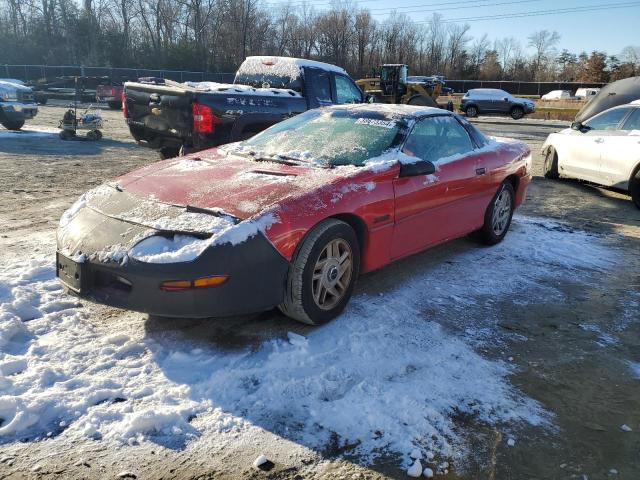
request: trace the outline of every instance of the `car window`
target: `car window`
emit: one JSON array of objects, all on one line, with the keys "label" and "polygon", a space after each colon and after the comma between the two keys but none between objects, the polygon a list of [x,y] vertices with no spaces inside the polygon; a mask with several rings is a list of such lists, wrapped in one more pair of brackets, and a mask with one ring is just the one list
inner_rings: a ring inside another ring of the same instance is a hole
[{"label": "car window", "polygon": [[403,153],[436,163],[446,158],[471,152],[474,147],[466,130],[451,116],[428,117],[415,125],[407,139],[403,148]]},{"label": "car window", "polygon": [[305,78],[307,86],[307,94],[320,105],[325,105],[333,103],[332,102],[330,80],[330,75],[328,72],[314,68],[308,68],[305,72]]},{"label": "car window", "polygon": [[362,93],[356,85],[347,78],[341,75],[335,75],[336,90],[337,104],[354,103],[358,103],[362,102]]},{"label": "car window", "polygon": [[621,130],[640,130],[640,108],[635,108],[634,110],[625,122]]},{"label": "car window", "polygon": [[594,130],[615,130],[621,121],[629,112],[631,108],[616,108],[604,112],[585,122],[585,125]]}]

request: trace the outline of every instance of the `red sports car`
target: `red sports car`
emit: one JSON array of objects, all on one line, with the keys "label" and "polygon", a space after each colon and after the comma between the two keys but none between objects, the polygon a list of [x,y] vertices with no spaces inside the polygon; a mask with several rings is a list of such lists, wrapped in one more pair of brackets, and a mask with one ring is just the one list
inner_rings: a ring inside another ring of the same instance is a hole
[{"label": "red sports car", "polygon": [[448,111],[433,108],[369,104],[315,109],[288,119],[243,142],[233,144],[146,166],[84,194],[63,216],[58,231],[57,269],[60,280],[73,292],[102,303],[163,316],[188,317],[210,317],[262,311],[278,306],[285,314],[304,323],[321,324],[340,314],[351,296],[357,276],[442,242],[477,231],[487,244],[499,243],[508,232],[514,208],[522,202],[531,177],[531,154],[525,143],[487,138],[463,118]]}]

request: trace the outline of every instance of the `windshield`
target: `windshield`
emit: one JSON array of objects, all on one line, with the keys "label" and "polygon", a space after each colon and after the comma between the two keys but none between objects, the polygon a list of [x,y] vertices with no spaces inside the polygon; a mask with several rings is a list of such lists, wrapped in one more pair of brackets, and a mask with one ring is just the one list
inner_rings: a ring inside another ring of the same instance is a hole
[{"label": "windshield", "polygon": [[379,156],[392,147],[399,144],[405,123],[401,120],[388,119],[383,116],[368,112],[364,117],[362,112],[344,111],[311,110],[275,125],[243,143],[244,150],[252,151],[254,156],[280,158],[306,163],[313,163],[326,166],[347,165],[362,166],[367,159]]}]

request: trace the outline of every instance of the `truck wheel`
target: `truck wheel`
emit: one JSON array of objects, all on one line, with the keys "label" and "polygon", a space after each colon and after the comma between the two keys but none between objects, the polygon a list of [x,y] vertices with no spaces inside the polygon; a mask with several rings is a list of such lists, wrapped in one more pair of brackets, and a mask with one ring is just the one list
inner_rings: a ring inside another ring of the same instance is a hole
[{"label": "truck wheel", "polygon": [[429,97],[422,95],[413,95],[407,102],[408,105],[423,106],[439,108],[437,104],[431,97]]},{"label": "truck wheel", "polygon": [[4,119],[0,121],[0,122],[6,129],[11,130],[19,130],[24,126],[25,122],[24,120],[18,121],[9,121]]},{"label": "truck wheel", "polygon": [[465,115],[470,118],[474,118],[477,117],[478,113],[478,108],[472,105],[470,106],[468,106],[465,111]]},{"label": "truck wheel", "polygon": [[522,107],[516,106],[511,109],[510,113],[511,117],[515,120],[518,120],[524,117],[524,110]]},{"label": "truck wheel", "polygon": [[160,158],[164,160],[173,158],[179,156],[180,151],[180,147],[163,147],[159,150]]},{"label": "truck wheel", "polygon": [[323,324],[331,320],[341,313],[351,297],[359,271],[360,263],[360,252],[358,240],[354,231],[347,223],[331,218],[321,222],[308,233],[297,249],[290,264],[285,290],[285,297],[279,308],[284,314],[298,321],[312,325]]}]

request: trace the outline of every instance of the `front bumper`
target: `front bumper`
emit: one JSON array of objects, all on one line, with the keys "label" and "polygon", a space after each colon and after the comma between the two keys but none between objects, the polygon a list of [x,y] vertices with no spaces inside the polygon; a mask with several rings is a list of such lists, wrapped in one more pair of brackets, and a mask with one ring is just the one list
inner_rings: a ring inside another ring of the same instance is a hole
[{"label": "front bumper", "polygon": [[[129,223],[105,216],[95,219],[98,214],[88,209],[86,215],[81,212],[64,228],[65,232],[58,235],[58,251],[56,257],[57,275],[70,293],[98,303],[160,316],[190,318],[220,317],[258,312],[271,309],[283,301],[285,285],[289,264],[277,251],[261,232],[238,245],[225,244],[212,246],[191,262],[156,264],[141,262],[131,258],[124,262],[101,262],[96,257],[81,263],[71,260],[68,256],[77,257],[82,254],[92,257],[91,252],[98,251],[97,244],[110,245],[139,234],[138,228]],[[213,275],[228,275],[228,281],[220,286],[171,292],[160,290],[160,283],[164,281],[191,280]],[[78,241],[71,241],[75,248],[67,256],[60,254],[61,240],[67,245],[70,237],[83,237]]]},{"label": "front bumper", "polygon": [[2,111],[5,118],[10,121],[20,121],[34,118],[38,112],[37,106],[33,104],[26,104],[18,102],[0,102],[0,108]]}]

